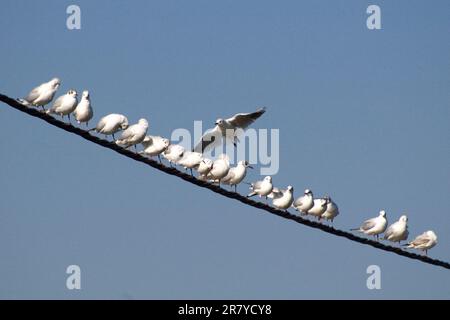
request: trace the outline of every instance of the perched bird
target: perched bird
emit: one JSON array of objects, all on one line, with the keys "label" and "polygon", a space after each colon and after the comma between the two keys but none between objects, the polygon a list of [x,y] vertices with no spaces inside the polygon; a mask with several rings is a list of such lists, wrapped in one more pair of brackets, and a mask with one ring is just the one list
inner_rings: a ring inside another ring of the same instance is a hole
[{"label": "perched bird", "polygon": [[199,165],[196,169],[200,177],[200,179],[206,179],[207,176],[211,170],[213,165],[213,161],[212,160],[207,158],[203,158]]},{"label": "perched bird", "polygon": [[181,160],[184,154],[185,150],[185,148],[180,145],[174,145],[170,144],[162,154],[162,156],[168,160],[171,167],[173,163],[177,164],[179,160]]},{"label": "perched bird", "polygon": [[213,163],[212,168],[207,177],[213,180],[217,180],[220,186],[221,181],[228,173],[230,169],[230,165],[228,156],[224,154],[221,154]]},{"label": "perched bird", "polygon": [[251,124],[261,116],[265,112],[265,108],[262,108],[252,113],[239,113],[230,118],[226,119],[217,119],[215,123],[215,127],[204,134],[201,139],[198,143],[193,150],[197,152],[203,153],[206,149],[206,148],[219,143],[222,138],[226,141],[229,140],[236,146],[236,143],[239,141],[237,136],[239,132],[238,129],[242,131],[244,130]]},{"label": "perched bird", "polygon": [[156,156],[158,156],[159,161],[161,162],[160,155],[163,152],[167,149],[171,142],[167,139],[159,136],[151,136],[147,135],[144,139],[141,144],[143,145],[144,150],[139,153],[147,155],[151,157]]},{"label": "perched bird", "polygon": [[223,184],[230,185],[232,188],[234,185],[234,190],[236,193],[237,189],[237,185],[242,182],[246,175],[247,168],[253,168],[253,167],[249,165],[248,161],[243,160],[245,161],[239,161],[236,167],[230,168],[227,175],[221,180]]},{"label": "perched bird", "polygon": [[327,208],[328,203],[328,199],[324,198],[318,198],[313,200],[313,207],[307,211],[307,214],[315,217],[320,221]]},{"label": "perched bird", "polygon": [[45,110],[44,106],[53,100],[55,94],[61,83],[58,78],[54,78],[48,82],[44,83],[33,89],[29,93],[26,97],[22,99],[18,99],[18,101],[26,105],[31,106],[41,106]]},{"label": "perched bird", "polygon": [[387,240],[400,243],[400,241],[405,240],[407,239],[409,234],[407,224],[408,219],[406,215],[402,215],[398,221],[389,226],[385,232],[384,237],[385,240]]},{"label": "perched bird", "polygon": [[272,198],[272,202],[273,206],[279,209],[286,210],[292,205],[293,201],[293,187],[288,185],[287,189],[283,189],[273,188],[272,192],[267,197]]},{"label": "perched bird", "polygon": [[149,125],[146,119],[141,118],[138,123],[130,126],[124,131],[122,133],[120,138],[116,142],[117,145],[122,145],[125,149],[133,145],[136,150],[136,145],[141,143],[144,139],[147,133]]},{"label": "perched bird", "polygon": [[47,115],[48,114],[57,114],[63,117],[67,115],[70,122],[70,114],[74,111],[76,107],[78,102],[77,97],[77,93],[75,90],[71,89],[65,94],[57,98],[50,109],[46,110]]},{"label": "perched bird", "polygon": [[259,197],[266,197],[271,193],[273,189],[272,178],[271,176],[267,176],[261,181],[257,181],[251,184],[250,187],[251,193],[249,193],[247,197],[251,197],[255,195],[259,195]]},{"label": "perched bird", "polygon": [[93,115],[93,111],[90,100],[90,96],[89,91],[85,90],[86,91],[83,91],[81,100],[76,107],[74,114],[75,118],[79,125],[81,123],[86,123],[86,126],[88,126],[88,122],[92,119]]},{"label": "perched bird", "polygon": [[102,117],[98,123],[95,128],[88,130],[91,131],[95,131],[102,134],[107,135],[112,135],[113,139],[115,140],[114,134],[121,130],[125,130],[129,127],[128,119],[124,115],[118,114],[109,114],[109,115]]},{"label": "perched bird", "polygon": [[412,241],[407,244],[406,243],[407,248],[412,248],[424,251],[426,256],[427,255],[427,251],[432,248],[437,244],[437,236],[433,231],[429,230],[418,236]]},{"label": "perched bird", "polygon": [[183,156],[178,162],[179,165],[183,167],[187,170],[188,168],[190,171],[191,175],[193,175],[192,169],[198,167],[203,159],[203,157],[201,153],[193,152],[189,151],[185,151]]},{"label": "perched bird", "polygon": [[307,189],[304,191],[304,195],[298,198],[294,201],[292,205],[294,209],[302,213],[302,214],[306,214],[308,210],[312,208],[314,204],[313,199],[313,194],[311,190]]},{"label": "perched bird", "polygon": [[372,235],[378,239],[380,234],[384,232],[386,230],[388,222],[386,218],[386,213],[383,209],[379,212],[379,216],[366,220],[359,228],[351,229],[352,231],[356,230],[357,231],[368,235]]},{"label": "perched bird", "polygon": [[324,198],[327,202],[327,206],[325,212],[320,217],[326,220],[330,220],[333,223],[334,218],[339,215],[339,210],[337,204],[331,199],[332,198],[328,196]]}]

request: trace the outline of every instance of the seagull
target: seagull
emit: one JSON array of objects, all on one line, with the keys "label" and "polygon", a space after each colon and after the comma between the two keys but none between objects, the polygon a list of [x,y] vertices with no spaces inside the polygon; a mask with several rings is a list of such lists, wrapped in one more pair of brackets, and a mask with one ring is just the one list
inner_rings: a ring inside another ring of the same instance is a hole
[{"label": "seagull", "polygon": [[287,211],[287,207],[288,208],[292,205],[293,201],[293,187],[288,185],[287,189],[283,189],[273,188],[271,193],[267,196],[273,199],[272,202],[273,206],[279,209],[281,209]]},{"label": "seagull", "polygon": [[94,130],[99,133],[106,135],[112,135],[113,139],[115,140],[114,134],[119,131],[121,130],[125,130],[128,128],[129,124],[128,125],[128,120],[124,115],[118,114],[109,114],[109,115],[102,117],[98,123],[95,128],[88,130],[90,131],[94,131]]},{"label": "seagull", "polygon": [[224,154],[220,154],[222,155],[219,155],[218,159],[213,162],[212,168],[208,175],[208,178],[210,178],[214,180],[217,180],[220,186],[221,181],[228,173],[230,169],[230,165],[228,156]]},{"label": "seagull", "polygon": [[310,215],[314,216],[320,221],[327,208],[328,203],[328,199],[326,198],[318,198],[313,200],[313,207],[307,211],[307,214]]},{"label": "seagull", "polygon": [[226,119],[217,119],[215,123],[215,127],[211,130],[205,133],[200,140],[193,150],[202,153],[213,143],[218,143],[220,139],[224,138],[225,141],[228,140],[232,141],[235,146],[239,141],[237,136],[239,132],[236,131],[239,129],[242,131],[244,130],[256,120],[265,112],[265,108],[261,108],[256,111],[252,113],[239,113],[230,118]]},{"label": "seagull", "polygon": [[432,248],[437,244],[437,236],[433,231],[429,230],[418,236],[412,241],[410,243],[406,244],[407,248],[412,248],[424,251],[426,256],[427,255],[427,251]]},{"label": "seagull", "polygon": [[203,158],[203,159],[200,163],[196,169],[196,170],[199,174],[201,179],[206,179],[207,176],[211,170],[213,165],[213,161],[212,160],[207,158]]},{"label": "seagull", "polygon": [[171,142],[167,139],[159,136],[153,136],[147,135],[141,143],[143,146],[144,150],[139,153],[147,155],[151,157],[156,156],[158,156],[159,161],[161,162],[160,155],[163,152],[167,149]]},{"label": "seagull", "polygon": [[164,158],[166,158],[169,162],[170,166],[172,166],[172,162],[173,163],[177,164],[179,160],[181,160],[184,154],[185,150],[185,148],[180,145],[169,145],[166,149],[162,154]]},{"label": "seagull", "polygon": [[379,212],[379,216],[366,220],[360,227],[355,229],[350,229],[353,231],[355,230],[362,233],[375,236],[378,240],[379,234],[383,233],[386,230],[388,222],[386,218],[386,213],[384,209]]},{"label": "seagull", "polygon": [[46,110],[47,115],[48,114],[58,114],[62,117],[66,116],[67,114],[70,122],[70,115],[76,108],[78,102],[77,97],[77,93],[75,90],[71,89],[65,94],[57,98],[50,109]]},{"label": "seagull", "polygon": [[141,143],[144,139],[147,133],[149,125],[146,119],[141,118],[138,123],[130,126],[124,131],[122,133],[120,138],[116,142],[117,145],[122,145],[125,149],[133,145],[136,150],[136,145]]},{"label": "seagull", "polygon": [[246,197],[251,197],[255,195],[259,195],[259,197],[267,197],[271,193],[273,189],[272,178],[271,176],[267,176],[261,181],[257,181],[251,184],[249,189],[253,191]]},{"label": "seagull", "polygon": [[304,195],[298,198],[293,202],[292,206],[293,206],[295,210],[299,211],[303,214],[306,214],[308,210],[312,208],[314,204],[313,199],[313,194],[311,190],[307,189],[304,191]]},{"label": "seagull", "polygon": [[74,112],[75,119],[77,120],[78,124],[82,123],[82,122],[86,123],[86,126],[88,126],[88,122],[92,119],[93,115],[93,110],[91,106],[90,97],[89,91],[85,90],[86,91],[83,91],[81,100],[78,104]]},{"label": "seagull", "polygon": [[387,240],[400,243],[400,241],[405,240],[407,239],[409,234],[407,226],[407,223],[408,219],[406,215],[402,215],[399,220],[388,227],[384,235],[384,239]]},{"label": "seagull", "polygon": [[234,185],[234,191],[237,192],[237,185],[242,182],[246,175],[246,171],[248,167],[249,168],[253,169],[253,167],[249,165],[248,161],[243,160],[245,161],[239,161],[236,167],[230,168],[230,169],[227,175],[222,179],[222,183],[229,185],[233,187]]},{"label": "seagull", "polygon": [[325,198],[327,202],[327,206],[325,211],[321,216],[321,218],[323,218],[327,220],[330,220],[332,224],[334,219],[334,218],[339,215],[339,211],[338,207],[336,203],[332,201],[331,197],[327,196]]},{"label": "seagull", "polygon": [[179,165],[183,166],[186,170],[190,168],[190,172],[192,176],[193,174],[192,169],[198,167],[202,161],[204,159],[203,158],[202,154],[197,152],[185,151],[183,156],[178,162]]},{"label": "seagull", "polygon": [[44,83],[33,89],[29,93],[26,97],[22,99],[18,99],[18,101],[26,105],[31,106],[41,106],[44,111],[46,107],[43,107],[53,100],[55,94],[61,83],[59,78],[54,78],[48,82]]}]

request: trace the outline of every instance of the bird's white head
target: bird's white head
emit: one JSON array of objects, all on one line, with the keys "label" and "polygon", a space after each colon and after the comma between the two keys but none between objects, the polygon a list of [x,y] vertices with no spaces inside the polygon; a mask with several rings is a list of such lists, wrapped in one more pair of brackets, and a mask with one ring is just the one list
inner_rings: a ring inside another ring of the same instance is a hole
[{"label": "bird's white head", "polygon": [[406,223],[408,221],[408,217],[406,215],[402,215],[399,220],[400,221]]},{"label": "bird's white head", "polygon": [[289,185],[287,188],[287,191],[293,192],[294,188],[293,187]]},{"label": "bird's white head", "polygon": [[203,158],[202,162],[209,168],[212,168],[213,164],[213,161],[211,159],[207,158]]},{"label": "bird's white head", "polygon": [[253,169],[253,168],[249,163],[249,162],[245,160],[242,160],[238,162],[238,165],[244,166],[245,168],[249,168]]},{"label": "bird's white head", "polygon": [[148,128],[148,121],[146,119],[142,118],[140,120],[139,118],[138,124],[143,127],[146,128]]},{"label": "bird's white head", "polygon": [[163,141],[163,145],[167,148],[170,144],[170,143],[169,139],[163,138],[162,141]]},{"label": "bird's white head", "polygon": [[68,89],[67,95],[74,97],[77,97],[78,94],[77,94],[76,90],[72,89],[70,89],[69,91]]},{"label": "bird's white head", "polygon": [[152,138],[149,136],[145,136],[144,141],[143,139],[143,143],[148,143],[152,141]]},{"label": "bird's white head", "polygon": [[270,182],[271,184],[272,180],[272,177],[270,176],[266,176],[264,179],[264,181]]},{"label": "bird's white head", "polygon": [[215,125],[221,126],[222,124],[223,126],[224,120],[225,119],[220,118],[216,120]]},{"label": "bird's white head", "polygon": [[122,130],[126,130],[128,128],[129,124],[127,117],[123,116],[122,117],[121,125],[120,125]]},{"label": "bird's white head", "polygon": [[50,81],[50,85],[55,89],[58,89],[60,85],[60,83],[61,83],[59,78],[54,78]]},{"label": "bird's white head", "polygon": [[312,191],[309,189],[305,189],[304,194],[307,195],[311,195],[312,197]]},{"label": "bird's white head", "polygon": [[89,99],[90,97],[89,92],[88,90],[84,90],[82,93],[82,98],[85,99]]},{"label": "bird's white head", "polygon": [[385,210],[381,210],[379,213],[379,216],[384,217],[386,217],[386,213]]},{"label": "bird's white head", "polygon": [[432,230],[428,230],[426,233],[429,238],[430,236],[430,239],[434,239],[432,240],[437,241],[437,236]]}]

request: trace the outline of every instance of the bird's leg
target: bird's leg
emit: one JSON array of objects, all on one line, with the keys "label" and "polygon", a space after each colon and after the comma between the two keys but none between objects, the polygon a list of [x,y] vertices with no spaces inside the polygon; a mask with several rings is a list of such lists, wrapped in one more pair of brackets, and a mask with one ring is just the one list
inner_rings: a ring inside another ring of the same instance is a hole
[{"label": "bird's leg", "polygon": [[114,133],[112,134],[113,140],[115,140],[115,137]]},{"label": "bird's leg", "polygon": [[71,121],[70,112],[68,115],[69,124]]},{"label": "bird's leg", "polygon": [[234,192],[237,193],[237,185],[234,185]]},{"label": "bird's leg", "polygon": [[193,176],[193,172],[192,168],[190,168],[190,172],[191,176]]},{"label": "bird's leg", "polygon": [[159,154],[158,153],[158,158],[160,164],[161,162],[161,158]]}]

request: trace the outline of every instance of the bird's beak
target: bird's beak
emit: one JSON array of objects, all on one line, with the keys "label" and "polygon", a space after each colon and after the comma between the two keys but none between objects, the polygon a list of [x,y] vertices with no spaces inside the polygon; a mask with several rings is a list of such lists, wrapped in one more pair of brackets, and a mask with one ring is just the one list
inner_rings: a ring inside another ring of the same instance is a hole
[{"label": "bird's beak", "polygon": [[248,168],[253,169],[255,168],[249,165],[248,167],[247,165]]}]

